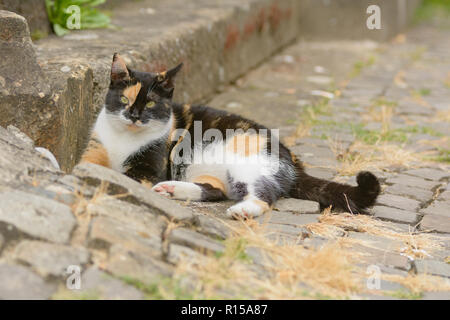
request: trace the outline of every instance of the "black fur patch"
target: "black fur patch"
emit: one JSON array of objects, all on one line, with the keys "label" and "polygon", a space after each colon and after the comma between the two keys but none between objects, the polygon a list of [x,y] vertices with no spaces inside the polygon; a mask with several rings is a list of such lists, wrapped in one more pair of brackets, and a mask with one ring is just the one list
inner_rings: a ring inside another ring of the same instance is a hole
[{"label": "black fur patch", "polygon": [[226,199],[226,197],[223,192],[219,189],[215,188],[209,184],[207,183],[194,183],[197,185],[201,187],[202,188],[201,199],[203,201],[218,201]]},{"label": "black fur patch", "polygon": [[235,182],[233,178],[229,173],[230,172],[227,172],[227,176],[228,184],[230,188],[229,194],[229,198],[235,200],[242,200],[248,193],[247,183],[241,182]]}]

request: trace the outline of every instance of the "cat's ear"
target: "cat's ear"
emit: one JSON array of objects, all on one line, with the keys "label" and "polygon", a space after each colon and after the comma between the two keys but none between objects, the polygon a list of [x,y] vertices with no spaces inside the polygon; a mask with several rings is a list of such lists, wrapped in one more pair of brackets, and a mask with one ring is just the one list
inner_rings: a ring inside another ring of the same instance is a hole
[{"label": "cat's ear", "polygon": [[131,78],[130,77],[129,71],[123,59],[118,53],[114,53],[113,58],[111,70],[111,81],[123,80],[127,80]]},{"label": "cat's ear", "polygon": [[158,80],[163,88],[166,89],[174,89],[174,81],[176,74],[180,71],[183,66],[183,63],[180,63],[179,65],[173,68],[163,72],[159,73],[158,74]]}]

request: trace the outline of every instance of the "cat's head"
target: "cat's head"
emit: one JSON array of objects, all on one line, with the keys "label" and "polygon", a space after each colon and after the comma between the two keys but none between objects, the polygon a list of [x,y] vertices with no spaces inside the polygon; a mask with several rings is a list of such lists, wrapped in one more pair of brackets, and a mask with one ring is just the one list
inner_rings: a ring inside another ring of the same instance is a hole
[{"label": "cat's head", "polygon": [[105,104],[106,112],[111,119],[118,124],[126,126],[131,130],[136,130],[167,122],[171,115],[170,101],[172,98],[174,90],[174,80],[175,76],[181,68],[182,64],[172,69],[159,73],[134,71],[127,67],[123,59],[115,52],[112,63],[109,90],[106,97]]}]

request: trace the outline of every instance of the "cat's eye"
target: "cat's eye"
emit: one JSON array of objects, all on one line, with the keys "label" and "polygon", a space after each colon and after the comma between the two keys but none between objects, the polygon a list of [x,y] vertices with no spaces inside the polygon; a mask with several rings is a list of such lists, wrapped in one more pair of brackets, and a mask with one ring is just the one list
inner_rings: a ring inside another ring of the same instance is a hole
[{"label": "cat's eye", "polygon": [[155,106],[155,102],[153,101],[149,101],[146,105],[147,108],[151,108]]},{"label": "cat's eye", "polygon": [[129,101],[127,97],[123,96],[122,95],[120,101],[124,104],[128,104]]}]

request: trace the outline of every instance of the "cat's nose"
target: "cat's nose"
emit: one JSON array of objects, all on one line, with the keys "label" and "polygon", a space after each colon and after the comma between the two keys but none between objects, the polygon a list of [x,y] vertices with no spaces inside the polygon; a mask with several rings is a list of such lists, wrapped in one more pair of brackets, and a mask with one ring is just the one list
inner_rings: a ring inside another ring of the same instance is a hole
[{"label": "cat's nose", "polygon": [[133,120],[131,121],[135,122],[140,119],[139,110],[138,112],[137,108],[134,108],[130,113],[130,120]]}]

